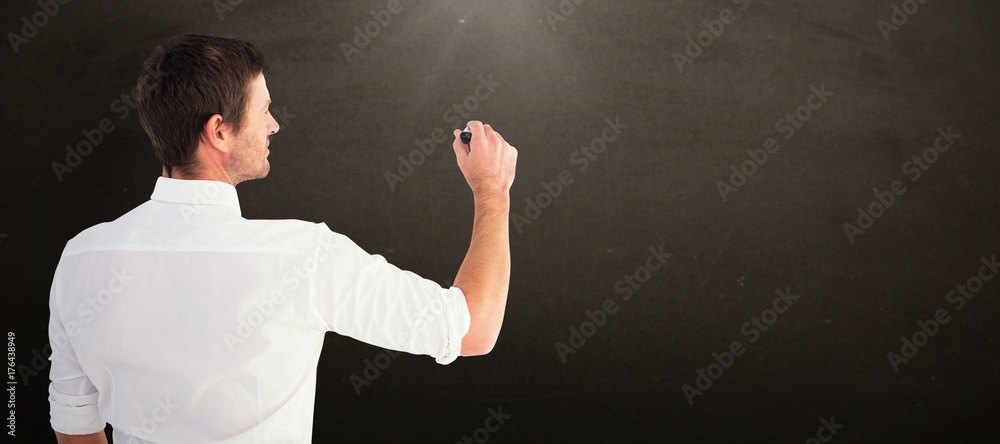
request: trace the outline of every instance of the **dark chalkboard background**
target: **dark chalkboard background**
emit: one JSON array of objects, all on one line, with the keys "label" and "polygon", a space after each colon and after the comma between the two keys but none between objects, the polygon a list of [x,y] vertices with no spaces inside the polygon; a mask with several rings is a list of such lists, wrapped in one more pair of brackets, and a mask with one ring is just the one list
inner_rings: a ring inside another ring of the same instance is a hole
[{"label": "dark chalkboard background", "polygon": [[[894,6],[912,10],[915,0],[813,2],[746,0],[678,1],[403,1],[387,25],[367,25],[389,2],[259,1],[116,2],[76,1],[63,5],[25,44],[9,42],[42,7],[32,0],[10,0],[0,6],[8,46],[0,52],[4,137],[0,176],[0,267],[4,330],[16,333],[17,442],[55,442],[47,419],[45,351],[48,289],[63,245],[80,230],[121,215],[148,199],[160,169],[135,111],[122,98],[134,87],[140,65],[156,46],[177,33],[210,34],[253,41],[273,66],[266,78],[281,129],[272,139],[269,177],[238,186],[245,218],[319,220],[404,269],[449,285],[468,247],[474,203],[447,141],[422,158],[414,141],[459,127],[444,113],[457,104],[496,128],[520,153],[511,214],[536,218],[511,224],[512,275],[504,329],[492,354],[440,366],[427,356],[400,355],[357,395],[350,380],[383,350],[330,333],[319,366],[314,442],[455,442],[478,434],[492,407],[512,416],[487,438],[492,442],[804,442],[832,416],[839,427],[834,442],[993,442],[998,431],[1000,279],[988,280],[961,308],[951,291],[977,274],[983,259],[1000,253],[998,186],[998,4],[990,1],[927,1],[892,30]],[[691,405],[682,390],[735,341],[745,350]],[[51,167],[107,117],[115,128],[71,171],[58,178]],[[898,180],[906,187],[865,231],[850,238],[844,229]],[[562,360],[557,349],[610,298],[618,309],[602,325]],[[744,324],[771,306],[779,288],[800,297],[755,340]],[[740,188],[723,195],[718,188],[772,137],[778,146]],[[949,318],[914,356],[902,343],[943,308]],[[405,180],[390,187],[385,176],[411,154],[418,163]],[[720,11],[729,22],[709,44],[687,48],[709,24],[719,30]],[[945,152],[925,151],[949,126],[959,136]],[[644,273],[650,246],[672,254],[658,270]],[[343,49],[366,27],[379,33],[347,58]],[[610,117],[627,126],[612,142],[596,143]],[[498,83],[488,97],[474,100],[480,75]],[[647,280],[624,301],[626,274]],[[912,156],[936,158],[914,179]],[[810,98],[814,86],[834,94],[823,103]],[[893,369],[888,352],[913,356]],[[796,128],[777,121],[797,112]],[[688,51],[696,56],[679,68],[677,60]],[[527,198],[546,207],[527,211]]]}]

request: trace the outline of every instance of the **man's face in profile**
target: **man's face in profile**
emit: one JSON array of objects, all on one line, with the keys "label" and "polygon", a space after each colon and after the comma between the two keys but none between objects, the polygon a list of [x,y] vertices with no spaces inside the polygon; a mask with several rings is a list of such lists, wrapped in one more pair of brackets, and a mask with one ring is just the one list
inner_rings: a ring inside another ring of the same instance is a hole
[{"label": "man's face in profile", "polygon": [[230,154],[228,167],[235,181],[239,182],[263,178],[268,174],[270,167],[267,157],[269,153],[269,139],[270,135],[277,132],[280,127],[269,111],[270,98],[263,75],[261,72],[251,83],[251,91],[248,103],[248,110],[245,116],[245,126],[241,132],[235,135],[234,147]]}]

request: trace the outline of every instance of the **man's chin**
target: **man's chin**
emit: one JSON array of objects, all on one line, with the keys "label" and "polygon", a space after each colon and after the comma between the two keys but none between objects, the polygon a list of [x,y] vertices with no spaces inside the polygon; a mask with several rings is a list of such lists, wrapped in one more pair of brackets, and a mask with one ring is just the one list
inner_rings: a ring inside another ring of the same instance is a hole
[{"label": "man's chin", "polygon": [[270,169],[269,162],[265,160],[264,166],[253,175],[246,179],[247,181],[252,180],[256,180],[265,178],[268,174]]}]

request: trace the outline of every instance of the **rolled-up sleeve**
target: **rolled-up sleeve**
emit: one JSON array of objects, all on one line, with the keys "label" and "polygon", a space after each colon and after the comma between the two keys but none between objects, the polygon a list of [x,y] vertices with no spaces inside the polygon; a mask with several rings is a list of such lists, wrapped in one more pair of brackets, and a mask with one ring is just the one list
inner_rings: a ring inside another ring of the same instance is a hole
[{"label": "rolled-up sleeve", "polygon": [[316,225],[317,246],[315,255],[313,305],[329,330],[383,348],[434,357],[439,364],[450,364],[460,355],[462,337],[469,331],[470,317],[464,293],[458,287],[444,288],[435,282],[390,264],[380,255],[370,255],[345,236],[331,231],[323,222]]},{"label": "rolled-up sleeve", "polygon": [[51,362],[49,387],[50,423],[54,431],[71,435],[79,435],[95,433],[105,429],[106,422],[101,419],[98,408],[98,391],[84,372],[72,347],[69,335],[54,305],[56,285],[54,281],[50,302],[50,316],[48,329],[50,345],[52,352],[49,358]]}]

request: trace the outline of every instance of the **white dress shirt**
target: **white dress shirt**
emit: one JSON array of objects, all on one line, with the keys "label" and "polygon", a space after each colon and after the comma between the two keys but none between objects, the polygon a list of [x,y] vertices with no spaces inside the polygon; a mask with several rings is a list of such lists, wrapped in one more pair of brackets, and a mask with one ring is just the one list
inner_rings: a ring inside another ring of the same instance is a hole
[{"label": "white dress shirt", "polygon": [[49,335],[52,348],[49,393],[51,424],[56,432],[88,435],[113,425],[115,443],[311,443],[318,360],[327,330],[387,349],[432,356],[442,365],[455,361],[471,321],[464,295],[458,287],[447,288],[390,264],[381,256],[368,254],[348,238],[329,229],[326,224],[294,220],[244,220],[235,187],[225,182],[159,178],[150,199],[114,221],[89,227],[67,243],[56,269],[51,289]]}]

